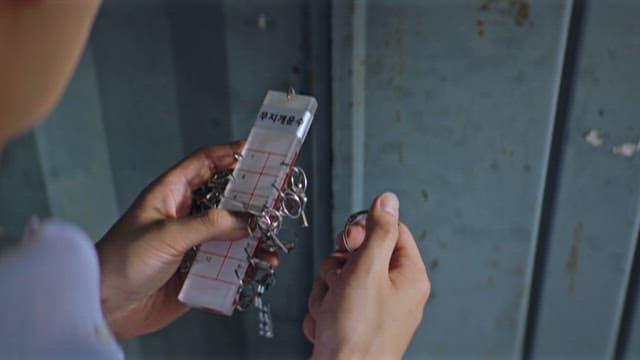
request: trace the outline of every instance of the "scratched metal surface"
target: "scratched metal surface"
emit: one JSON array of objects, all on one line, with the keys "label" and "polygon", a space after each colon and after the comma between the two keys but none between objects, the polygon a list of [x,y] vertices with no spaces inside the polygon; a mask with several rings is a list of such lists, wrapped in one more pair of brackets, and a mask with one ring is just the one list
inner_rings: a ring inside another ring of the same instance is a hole
[{"label": "scratched metal surface", "polygon": [[[29,215],[64,217],[79,223],[97,239],[147,183],[176,161],[198,147],[245,137],[266,89],[293,87],[319,97],[320,109],[300,161],[310,172],[312,229],[298,234],[303,240],[295,253],[283,258],[278,285],[271,291],[278,338],[271,342],[257,337],[254,313],[227,318],[193,311],[165,330],[123,344],[129,359],[274,358],[305,358],[311,349],[300,333],[307,293],[320,258],[330,250],[332,237],[349,211],[364,207],[379,191],[394,190],[402,197],[402,218],[413,229],[433,280],[433,295],[406,359],[493,359],[640,358],[640,252],[637,248],[640,187],[639,153],[628,158],[613,154],[611,147],[640,139],[637,99],[640,95],[638,22],[633,18],[640,8],[634,1],[475,0],[403,1],[276,0],[262,1],[107,0],[98,18],[88,48],[59,107],[39,128],[7,147],[0,162],[0,240],[17,237]],[[601,130],[603,145],[588,145],[583,136],[591,128]]]},{"label": "scratched metal surface", "polygon": [[[640,26],[634,13],[640,9],[636,1],[605,2],[594,0],[582,2],[574,13],[576,34],[573,58],[566,65],[574,70],[566,75],[572,82],[567,87],[566,112],[557,121],[565,122],[560,147],[555,155],[557,171],[550,199],[553,210],[549,220],[548,238],[541,239],[546,245],[540,255],[546,260],[538,275],[541,280],[540,296],[536,303],[536,328],[532,335],[532,358],[540,359],[557,358],[602,359],[613,358],[618,344],[618,330],[625,315],[624,307],[640,223],[640,157],[615,155],[614,148],[624,143],[637,143],[640,136],[640,106],[636,100],[640,94],[640,73],[632,70],[640,57],[640,38],[624,34],[640,34]],[[602,145],[586,143],[584,136],[590,129],[598,129],[602,135]],[[640,354],[636,349],[634,357],[629,351],[627,358],[637,358]],[[637,344],[639,337],[628,338]]]}]

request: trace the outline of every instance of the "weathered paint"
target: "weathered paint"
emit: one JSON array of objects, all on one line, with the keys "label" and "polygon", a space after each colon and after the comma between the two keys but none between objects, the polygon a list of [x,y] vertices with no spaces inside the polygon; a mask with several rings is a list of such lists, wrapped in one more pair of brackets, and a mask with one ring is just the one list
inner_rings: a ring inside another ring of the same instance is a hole
[{"label": "weathered paint", "polygon": [[[15,238],[30,214],[61,216],[83,223],[96,238],[118,212],[122,212],[146,184],[194,148],[245,137],[266,89],[293,86],[300,92],[317,95],[321,107],[299,162],[310,171],[310,231],[299,231],[300,245],[292,255],[283,256],[278,285],[268,294],[275,313],[276,340],[258,339],[254,312],[229,318],[193,311],[163,331],[124,344],[129,358],[306,358],[311,348],[300,332],[308,291],[319,261],[331,248],[335,233],[349,212],[366,206],[373,195],[388,189],[401,195],[401,217],[413,230],[433,280],[433,293],[422,323],[406,355],[406,359],[518,358],[522,355],[533,358],[640,358],[640,305],[637,245],[640,188],[637,143],[640,133],[637,116],[639,31],[635,16],[640,6],[630,0],[616,2],[535,0],[347,1],[274,0],[267,3],[254,1],[112,0],[104,3],[91,38],[91,45],[62,102],[50,120],[6,149],[0,164],[0,227]],[[54,153],[58,148],[87,147],[85,152]],[[99,188],[105,191],[82,198],[73,196],[75,187],[83,194]],[[65,134],[86,136],[65,142]],[[82,212],[93,201],[103,206]],[[65,181],[57,180],[59,169],[64,169]]]},{"label": "weathered paint", "polygon": [[[632,70],[640,57],[640,42],[637,37],[624,34],[640,34],[640,27],[633,12],[640,10],[640,5],[633,1],[611,3],[594,0],[580,2],[580,35],[575,49],[574,80],[569,92],[566,118],[557,120],[566,122],[564,137],[555,159],[559,163],[548,234],[546,251],[539,256],[545,256],[545,267],[537,269],[542,280],[541,296],[536,309],[537,327],[533,335],[532,358],[539,359],[560,358],[605,359],[612,358],[616,350],[618,335],[640,223],[640,159],[631,153],[616,155],[616,147],[620,144],[640,137],[639,105],[637,101],[628,101],[640,96],[640,73]],[[582,137],[587,129],[600,128],[605,141],[601,147],[593,147],[585,143]]]}]

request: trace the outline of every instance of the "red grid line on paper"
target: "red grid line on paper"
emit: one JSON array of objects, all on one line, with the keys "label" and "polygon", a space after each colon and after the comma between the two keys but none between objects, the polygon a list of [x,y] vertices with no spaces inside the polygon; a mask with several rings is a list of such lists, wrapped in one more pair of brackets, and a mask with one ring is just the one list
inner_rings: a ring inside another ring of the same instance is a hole
[{"label": "red grid line on paper", "polygon": [[261,173],[258,171],[253,170],[249,169],[241,169],[240,167],[239,171],[241,172],[245,172],[247,173],[261,175],[271,177],[278,177],[278,175],[271,174],[267,173]]},{"label": "red grid line on paper", "polygon": [[[289,164],[287,171],[283,177],[283,178],[279,187],[280,190],[284,187],[287,180],[286,178],[286,174],[290,174],[293,167],[297,159],[299,152],[295,152],[292,158],[292,159]],[[281,196],[279,191],[274,201],[274,203],[278,203],[279,202]]]},{"label": "red grid line on paper", "polygon": [[250,197],[247,203],[249,207],[250,205],[251,207],[251,203],[256,194],[255,193],[256,190],[261,179],[263,175],[269,160],[272,154],[267,152],[267,155],[264,161],[262,168],[259,173],[257,179],[256,177],[256,182],[252,191],[251,192]]},{"label": "red grid line on paper", "polygon": [[201,274],[195,273],[191,273],[188,275],[203,279],[208,280],[214,282],[219,282],[224,283],[230,285],[239,285],[239,283],[236,283],[222,279],[216,278],[209,276]]},{"label": "red grid line on paper", "polygon": [[266,150],[250,148],[246,148],[246,152],[247,151],[265,154],[277,156],[285,158],[287,157],[287,154],[278,153]]},{"label": "red grid line on paper", "polygon": [[251,195],[254,197],[268,199],[268,196],[262,194],[244,191],[232,189],[229,189],[229,192],[234,193],[236,193],[244,195]]},{"label": "red grid line on paper", "polygon": [[242,262],[246,262],[247,260],[248,259],[238,258],[233,256],[225,255],[220,254],[202,249],[199,250],[199,251],[204,254],[214,256],[231,259],[234,260]]},{"label": "red grid line on paper", "polygon": [[232,242],[229,242],[229,245],[225,255],[224,255],[222,263],[218,272],[216,276],[216,279],[219,279],[220,273],[221,273],[225,263],[228,258],[228,256],[232,246]]}]

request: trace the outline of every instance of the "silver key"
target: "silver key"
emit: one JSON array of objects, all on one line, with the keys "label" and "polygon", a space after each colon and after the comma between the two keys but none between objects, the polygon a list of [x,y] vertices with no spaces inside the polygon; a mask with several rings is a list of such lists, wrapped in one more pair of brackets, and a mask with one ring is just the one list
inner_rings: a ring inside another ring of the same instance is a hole
[{"label": "silver key", "polygon": [[293,167],[290,174],[289,179],[289,190],[296,194],[298,196],[299,204],[299,213],[298,218],[302,227],[308,227],[309,223],[304,210],[307,202],[307,198],[305,193],[308,185],[308,181],[305,171],[298,167]]},{"label": "silver key", "polygon": [[[264,241],[265,244],[268,244],[268,248],[270,249],[276,247],[283,251],[285,253],[289,253],[290,249],[290,246],[285,245],[285,243],[280,240],[278,236],[274,233],[269,233],[266,237]],[[274,250],[270,250],[266,249],[269,251],[273,251]]]},{"label": "silver key", "polygon": [[264,286],[258,284],[258,293],[254,301],[254,306],[258,309],[259,323],[259,335],[268,338],[273,338],[274,334],[272,317],[269,305],[264,304],[262,300],[262,295],[265,291]]},{"label": "silver key", "polygon": [[[282,226],[282,217],[298,218],[303,226],[309,226],[304,211],[307,201],[306,192],[308,179],[304,171],[298,167],[292,167],[282,190],[277,184],[273,185],[280,195],[279,207],[273,208],[263,208],[261,212],[248,211],[251,215],[249,222],[249,230],[254,239],[259,242],[261,247],[270,251],[281,250],[287,254],[294,247],[295,241],[284,242],[277,236]],[[269,305],[264,302],[263,295],[275,282],[275,269],[266,261],[253,257],[250,247],[244,249],[249,263],[253,269],[248,278],[242,278],[246,275],[244,266],[238,266],[235,271],[239,286],[236,296],[235,302],[237,310],[246,310],[253,304],[259,309],[260,335],[270,338],[274,336],[272,316]],[[219,206],[230,179],[234,177],[233,170],[227,170],[214,174],[206,183],[193,192],[191,214],[198,214]],[[187,271],[195,259],[195,254],[197,249],[193,249],[185,258],[181,266],[181,271]],[[235,201],[244,206],[244,204],[232,199],[226,199],[226,201]],[[234,154],[237,160],[243,156]],[[292,165],[283,163],[283,166],[289,167]]]},{"label": "silver key", "polygon": [[299,219],[301,227],[305,228],[310,226],[309,225],[308,220],[305,213],[304,209],[306,205],[307,201],[307,198],[305,194],[299,194],[300,198],[301,205],[300,206],[301,209]]}]

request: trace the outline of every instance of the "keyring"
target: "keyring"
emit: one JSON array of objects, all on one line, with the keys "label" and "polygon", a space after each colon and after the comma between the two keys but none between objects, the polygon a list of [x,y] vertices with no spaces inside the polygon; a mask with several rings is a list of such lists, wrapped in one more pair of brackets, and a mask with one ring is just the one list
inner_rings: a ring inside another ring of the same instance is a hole
[{"label": "keyring", "polygon": [[359,221],[359,220],[366,219],[369,211],[367,210],[361,210],[350,215],[347,219],[344,226],[342,234],[342,238],[343,244],[346,249],[349,253],[354,253],[355,250],[351,247],[348,240],[347,233],[348,227]]}]

